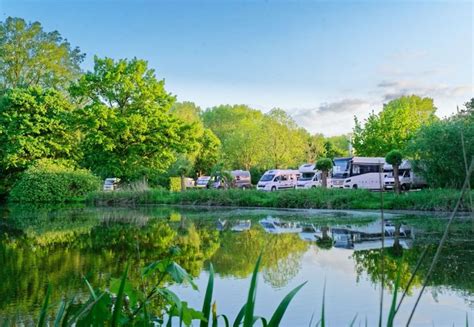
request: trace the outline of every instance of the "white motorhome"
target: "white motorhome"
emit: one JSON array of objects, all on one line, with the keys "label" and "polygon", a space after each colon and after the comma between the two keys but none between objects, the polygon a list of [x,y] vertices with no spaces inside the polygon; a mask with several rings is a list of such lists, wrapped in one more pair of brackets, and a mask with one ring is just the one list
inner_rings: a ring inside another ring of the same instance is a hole
[{"label": "white motorhome", "polygon": [[[421,176],[419,176],[412,171],[410,162],[404,159],[399,167],[399,176],[400,186],[401,190],[405,190],[421,188],[428,186],[426,182]],[[394,186],[393,166],[386,164],[384,168],[385,172],[387,173],[384,179],[384,186],[386,190],[393,190]]]},{"label": "white motorhome", "polygon": [[292,189],[296,188],[297,183],[297,179],[300,175],[299,171],[295,170],[282,170],[277,169],[273,170],[266,171],[259,181],[257,185],[257,190],[270,191],[274,191],[284,189]]},{"label": "white motorhome", "polygon": [[314,164],[308,163],[310,164],[305,164],[299,167],[300,176],[297,181],[297,188],[301,189],[306,188],[311,188],[320,187],[321,185],[321,173],[320,171],[316,169],[315,164]]},{"label": "white motorhome", "polygon": [[[383,172],[385,163],[385,158],[379,157],[350,157],[346,158],[335,158],[333,168],[330,186],[334,188],[351,188],[355,189],[359,188],[364,189],[379,190],[384,187],[384,179],[386,174]],[[383,175],[379,175],[381,171]]]}]

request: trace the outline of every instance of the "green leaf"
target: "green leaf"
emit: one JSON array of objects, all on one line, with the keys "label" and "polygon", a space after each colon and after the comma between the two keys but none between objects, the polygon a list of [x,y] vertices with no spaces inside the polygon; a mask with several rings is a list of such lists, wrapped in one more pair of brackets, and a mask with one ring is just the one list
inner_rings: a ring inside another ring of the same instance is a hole
[{"label": "green leaf", "polygon": [[356,313],[349,326],[352,327],[353,327],[357,318],[358,314]]},{"label": "green leaf", "polygon": [[48,284],[45,298],[41,309],[39,321],[37,326],[40,327],[44,326],[46,322],[48,308],[49,304],[49,300],[51,292],[51,286],[52,285]]},{"label": "green leaf", "polygon": [[201,327],[207,327],[209,326],[211,307],[213,291],[214,283],[214,272],[212,263],[211,262],[209,269],[209,278],[207,286],[203,305],[202,312],[206,320],[207,321],[201,321],[200,326]]},{"label": "green leaf", "polygon": [[123,274],[118,292],[114,306],[111,325],[113,327],[117,326],[122,308],[122,304],[123,300],[124,292],[129,266],[128,262],[127,265]]},{"label": "green leaf", "polygon": [[238,327],[242,321],[244,317],[245,313],[246,305],[245,303],[237,315],[235,320],[233,324],[233,327]]},{"label": "green leaf", "polygon": [[254,322],[254,313],[256,297],[258,272],[262,256],[262,254],[260,254],[255,265],[255,266],[251,280],[250,289],[249,289],[247,301],[245,307],[245,314],[243,323],[244,327],[251,327]]},{"label": "green leaf", "polygon": [[61,300],[56,316],[54,324],[55,327],[59,327],[63,318],[65,311],[66,306],[66,302],[65,300]]},{"label": "green leaf", "polygon": [[400,284],[401,270],[402,265],[400,264],[397,271],[397,277],[393,288],[393,292],[392,301],[389,314],[387,321],[387,327],[393,327],[394,319],[396,314],[397,298],[398,289]]},{"label": "green leaf", "polygon": [[152,263],[143,269],[142,274],[144,277],[148,276],[157,270],[162,273],[164,273],[166,270],[167,265],[169,264],[169,260],[159,260]]},{"label": "green leaf", "polygon": [[307,282],[305,282],[295,288],[285,296],[285,297],[281,302],[274,313],[268,324],[269,327],[275,327],[279,326],[288,306],[296,294]]},{"label": "green leaf", "polygon": [[187,282],[191,285],[194,290],[198,289],[192,278],[181,266],[174,262],[172,262],[166,267],[166,271],[175,282],[180,283]]}]

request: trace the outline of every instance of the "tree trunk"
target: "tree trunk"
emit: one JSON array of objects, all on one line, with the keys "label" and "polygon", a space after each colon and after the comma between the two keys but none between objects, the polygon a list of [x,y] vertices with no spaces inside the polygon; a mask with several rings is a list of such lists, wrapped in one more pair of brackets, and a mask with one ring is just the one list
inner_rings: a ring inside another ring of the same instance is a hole
[{"label": "tree trunk", "polygon": [[181,191],[185,191],[186,190],[185,177],[184,175],[181,175]]},{"label": "tree trunk", "polygon": [[323,188],[327,188],[327,171],[323,170],[322,173],[322,186]]},{"label": "tree trunk", "polygon": [[399,169],[398,165],[393,165],[394,181],[394,189],[397,194],[401,193],[400,192],[400,188],[399,173]]}]

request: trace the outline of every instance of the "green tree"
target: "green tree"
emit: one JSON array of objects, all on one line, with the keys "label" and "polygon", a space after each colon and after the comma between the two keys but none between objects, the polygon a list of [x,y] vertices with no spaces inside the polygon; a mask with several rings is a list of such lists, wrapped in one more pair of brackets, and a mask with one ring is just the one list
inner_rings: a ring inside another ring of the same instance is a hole
[{"label": "green tree", "polygon": [[349,156],[349,142],[350,144],[349,137],[346,135],[341,135],[337,136],[327,137],[324,146],[325,146],[326,156],[327,157],[332,159],[336,157],[345,157]]},{"label": "green tree", "polygon": [[399,171],[399,166],[401,165],[403,157],[402,153],[398,150],[392,150],[386,155],[385,159],[387,163],[393,166],[394,183],[394,190],[396,193],[400,193]]},{"label": "green tree", "polygon": [[211,171],[212,167],[217,164],[221,156],[221,142],[213,132],[209,129],[204,129],[203,135],[200,141],[200,148],[197,154],[194,165],[194,170],[198,175],[207,174]]},{"label": "green tree", "polygon": [[357,154],[363,156],[383,156],[393,149],[399,149],[403,152],[410,141],[421,127],[431,124],[437,120],[435,115],[436,107],[434,107],[433,100],[429,98],[421,98],[415,95],[399,97],[384,105],[383,110],[378,114],[373,113],[365,120],[364,127],[355,117],[355,126],[353,132],[353,145]]},{"label": "green tree", "polygon": [[263,132],[264,128],[264,116],[260,111],[252,109],[244,105],[237,105],[233,106],[227,105],[221,105],[221,106],[210,108],[203,112],[202,116],[205,127],[211,129],[216,136],[221,140],[222,148],[223,158],[229,168],[238,169],[244,168],[248,170],[251,166],[264,165],[265,161],[265,153],[266,149],[265,136]]},{"label": "green tree", "polygon": [[327,158],[322,158],[317,161],[316,166],[317,169],[322,171],[322,187],[327,188],[327,180],[328,172],[332,169],[333,163],[331,159]]},{"label": "green tree", "polygon": [[[437,187],[450,187],[459,188],[462,186],[466,176],[466,171],[463,150],[462,137],[464,140],[464,148],[466,153],[467,165],[469,165],[471,159],[474,155],[474,98],[465,104],[465,109],[452,116],[424,127],[418,131],[408,148],[407,153],[414,160],[411,160],[415,170],[417,172],[423,176],[430,186]],[[474,185],[474,175],[471,179],[471,185]]]},{"label": "green tree", "polygon": [[0,174],[4,183],[3,187],[7,190],[18,174],[39,159],[45,158],[58,159],[62,158],[73,159],[77,157],[77,134],[74,130],[73,107],[62,94],[53,90],[44,90],[39,87],[31,87],[27,89],[9,89],[0,99]]},{"label": "green tree", "polygon": [[8,17],[4,22],[0,22],[0,88],[6,89],[10,88],[34,86],[51,87],[59,89],[64,89],[74,80],[78,78],[81,72],[80,65],[85,56],[78,48],[71,48],[70,44],[57,31],[45,32],[39,22],[27,23],[24,19]]},{"label": "green tree", "polygon": [[317,159],[321,158],[326,156],[325,139],[323,134],[319,134],[309,135],[307,138],[307,146],[305,150],[305,160],[307,163],[311,163],[317,161]]},{"label": "green tree", "polygon": [[169,112],[175,98],[164,89],[164,81],[157,80],[153,70],[149,69],[146,61],[136,59],[115,61],[109,58],[101,59],[95,58],[94,70],[85,74],[71,89],[71,93],[78,99],[87,103],[81,111],[81,120],[84,135],[83,146],[84,155],[83,165],[102,177],[113,176],[131,180],[166,170],[176,159],[176,154],[188,152],[196,148],[196,135],[194,126],[185,123]]}]

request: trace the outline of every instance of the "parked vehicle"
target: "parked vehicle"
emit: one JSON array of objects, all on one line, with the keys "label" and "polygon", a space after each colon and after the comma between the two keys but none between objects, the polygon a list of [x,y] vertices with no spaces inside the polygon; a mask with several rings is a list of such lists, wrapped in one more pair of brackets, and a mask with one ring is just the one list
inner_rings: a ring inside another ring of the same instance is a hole
[{"label": "parked vehicle", "polygon": [[300,174],[298,170],[280,170],[277,169],[273,170],[269,170],[262,176],[257,185],[257,190],[270,191],[274,191],[284,189],[295,189],[297,185],[297,179]]},{"label": "parked vehicle", "polygon": [[[351,188],[355,189],[359,188],[364,189],[378,190],[384,187],[384,182],[385,174],[383,170],[385,163],[385,158],[379,157],[350,157],[346,158],[335,158],[332,172],[331,183],[331,187],[336,188]],[[382,172],[382,176],[380,176],[380,172]]]},{"label": "parked vehicle", "polygon": [[290,233],[300,233],[304,230],[299,223],[291,222],[285,222],[275,218],[268,216],[268,217],[259,221],[260,225],[263,227],[266,232],[275,234]]},{"label": "parked vehicle", "polygon": [[[419,189],[427,186],[426,181],[420,176],[416,174],[412,171],[410,162],[405,159],[399,167],[399,175],[400,189],[406,191],[412,189]],[[384,180],[384,186],[386,190],[393,190],[395,182],[393,174],[393,167],[390,165],[386,165],[385,170],[387,174]]]},{"label": "parked vehicle", "polygon": [[311,188],[320,187],[321,185],[321,173],[320,171],[316,169],[315,164],[305,164],[301,166],[300,165],[299,171],[301,175],[300,176],[297,181],[297,188],[301,189],[306,188]]},{"label": "parked vehicle", "polygon": [[[251,188],[251,176],[249,171],[239,170],[233,170],[235,171],[226,172],[227,178],[224,176],[214,176],[211,180],[211,184],[212,188],[220,189],[225,188],[234,188],[247,189]],[[229,181],[229,176],[231,178]]]},{"label": "parked vehicle", "polygon": [[118,189],[119,189],[120,178],[106,178],[103,185],[103,191],[114,191]]},{"label": "parked vehicle", "polygon": [[195,187],[198,188],[209,188],[209,183],[211,179],[211,177],[209,176],[199,176],[195,184]]},{"label": "parked vehicle", "polygon": [[195,181],[191,178],[186,177],[184,181],[186,189],[187,188],[194,188],[195,186]]}]

